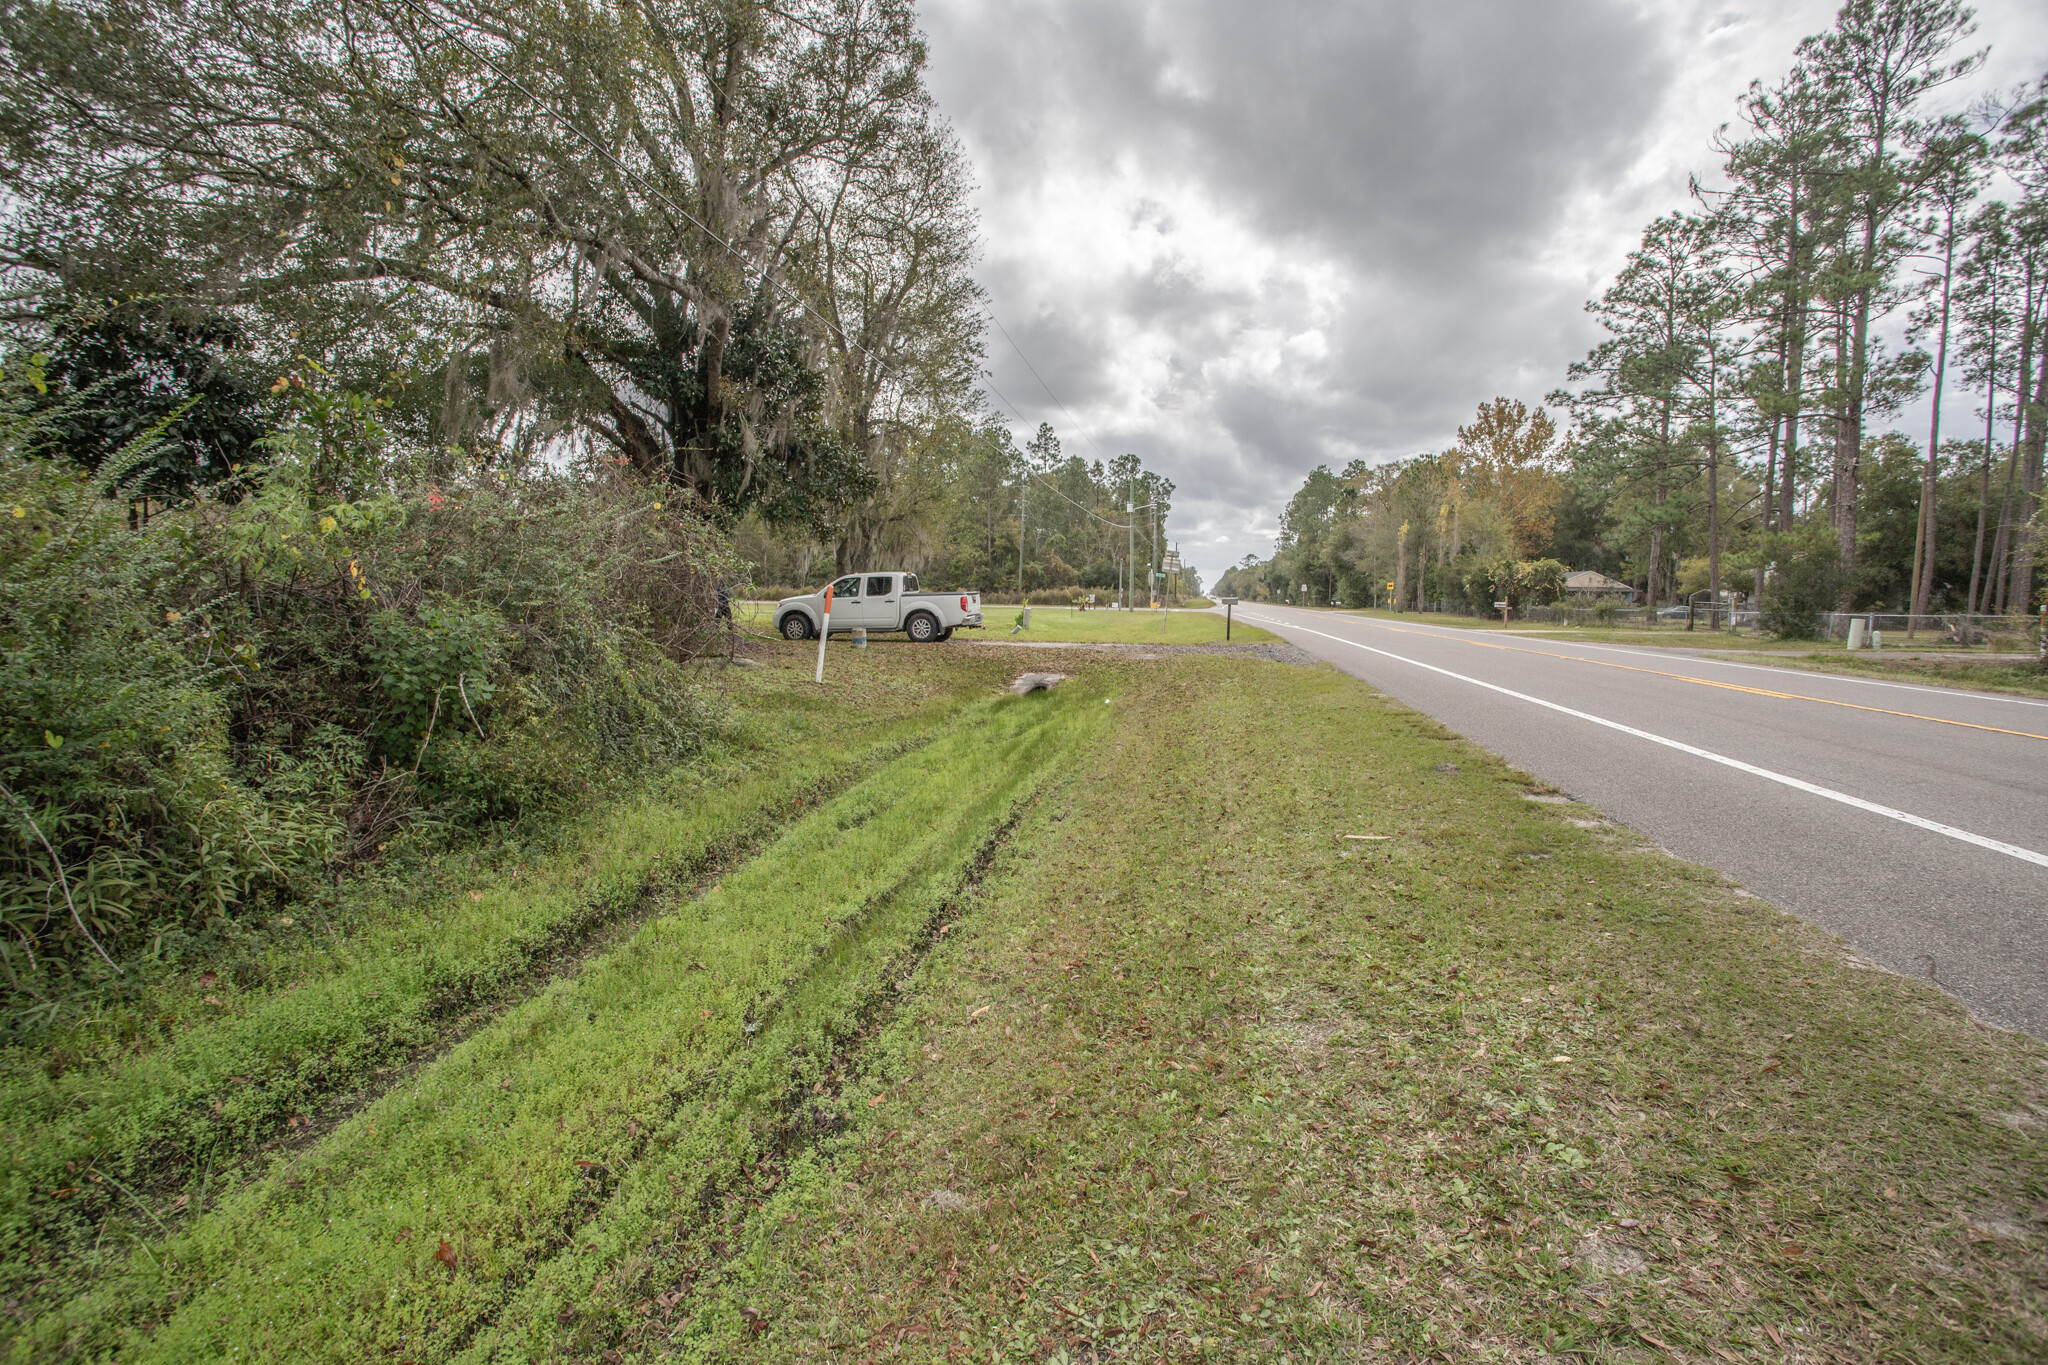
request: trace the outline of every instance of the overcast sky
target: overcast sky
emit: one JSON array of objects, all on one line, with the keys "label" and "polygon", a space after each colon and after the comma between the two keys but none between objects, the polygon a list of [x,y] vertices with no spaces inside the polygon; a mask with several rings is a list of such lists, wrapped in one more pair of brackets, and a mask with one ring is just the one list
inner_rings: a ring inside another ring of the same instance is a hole
[{"label": "overcast sky", "polygon": [[[922,0],[934,95],[963,138],[979,181],[986,285],[1000,330],[988,333],[992,382],[1014,409],[1019,440],[1048,419],[1069,451],[1093,459],[1132,450],[1177,482],[1174,537],[1208,582],[1246,553],[1270,554],[1282,507],[1312,467],[1444,448],[1481,401],[1500,394],[1538,403],[1596,336],[1582,304],[1604,286],[1652,216],[1687,205],[1687,175],[1715,172],[1711,141],[1752,79],[1781,76],[1800,37],[1830,25],[1833,3],[1580,0]],[[1994,49],[1984,75],[1952,98],[2029,79],[2048,68],[2048,5],[1994,0],[1979,5],[1979,39]]]}]

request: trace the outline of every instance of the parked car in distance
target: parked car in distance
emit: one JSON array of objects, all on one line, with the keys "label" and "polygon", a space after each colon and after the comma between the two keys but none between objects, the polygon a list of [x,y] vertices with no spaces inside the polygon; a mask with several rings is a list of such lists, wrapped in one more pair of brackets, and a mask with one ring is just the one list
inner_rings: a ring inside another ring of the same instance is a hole
[{"label": "parked car in distance", "polygon": [[[918,589],[917,575],[908,573],[846,574],[831,585],[833,595],[829,629],[837,635],[863,627],[869,634],[902,631],[914,642],[938,642],[948,639],[955,629],[979,628],[983,625],[979,592],[923,592]],[[820,592],[783,599],[776,606],[773,617],[776,631],[789,640],[815,639],[825,619],[825,594]]]}]

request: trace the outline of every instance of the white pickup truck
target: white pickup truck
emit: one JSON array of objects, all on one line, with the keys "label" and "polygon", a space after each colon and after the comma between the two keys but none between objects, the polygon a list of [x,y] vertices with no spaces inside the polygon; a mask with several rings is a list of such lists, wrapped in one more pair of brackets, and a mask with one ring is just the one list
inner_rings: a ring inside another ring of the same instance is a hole
[{"label": "white pickup truck", "polygon": [[[920,592],[916,574],[885,573],[847,575],[833,582],[830,631],[847,634],[859,626],[870,633],[903,631],[915,642],[946,641],[956,629],[982,627],[979,592],[954,593]],[[825,596],[822,592],[783,599],[775,606],[775,629],[789,641],[816,638],[825,614]]]}]

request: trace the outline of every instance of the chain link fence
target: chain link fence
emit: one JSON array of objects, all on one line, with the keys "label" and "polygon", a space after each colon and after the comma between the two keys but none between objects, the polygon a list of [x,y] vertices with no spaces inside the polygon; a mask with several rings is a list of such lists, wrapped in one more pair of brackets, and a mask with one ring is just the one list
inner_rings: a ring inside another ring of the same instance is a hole
[{"label": "chain link fence", "polygon": [[1916,615],[1905,613],[1869,612],[1827,612],[1816,616],[1817,631],[1822,639],[1848,641],[1856,623],[1862,622],[1863,634],[1881,637],[1888,648],[1910,638],[1916,643],[1986,649],[1992,653],[2026,654],[2040,651],[2041,627],[2038,617],[1957,613]]}]

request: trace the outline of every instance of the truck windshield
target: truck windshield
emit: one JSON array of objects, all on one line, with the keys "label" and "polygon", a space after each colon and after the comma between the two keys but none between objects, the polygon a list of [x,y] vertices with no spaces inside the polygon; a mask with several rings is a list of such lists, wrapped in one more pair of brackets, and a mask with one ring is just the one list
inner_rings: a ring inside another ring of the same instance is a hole
[{"label": "truck windshield", "polygon": [[903,591],[907,593],[914,593],[919,591],[918,580],[916,574],[905,574],[902,581],[903,585]]}]

